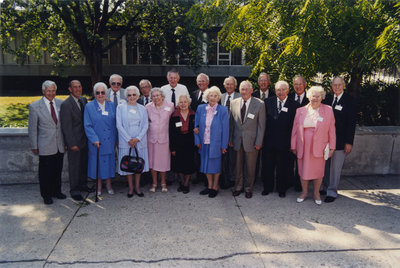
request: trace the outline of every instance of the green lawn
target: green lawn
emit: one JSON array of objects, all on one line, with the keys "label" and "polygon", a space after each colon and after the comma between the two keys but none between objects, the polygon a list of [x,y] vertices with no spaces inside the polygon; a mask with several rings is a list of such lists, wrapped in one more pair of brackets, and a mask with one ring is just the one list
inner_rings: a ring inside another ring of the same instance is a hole
[{"label": "green lawn", "polygon": [[[34,96],[32,97],[0,97],[0,127],[27,127],[28,123],[28,116],[29,112],[28,108],[29,104],[41,98],[43,96]],[[57,98],[64,100],[69,96],[67,95],[58,95]]]}]

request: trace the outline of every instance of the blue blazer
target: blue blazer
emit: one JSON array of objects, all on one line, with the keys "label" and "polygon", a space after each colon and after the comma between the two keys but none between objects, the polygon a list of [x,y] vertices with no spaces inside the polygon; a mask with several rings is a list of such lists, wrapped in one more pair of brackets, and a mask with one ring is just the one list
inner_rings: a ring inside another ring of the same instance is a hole
[{"label": "blue blazer", "polygon": [[108,115],[103,115],[98,103],[97,100],[93,100],[85,106],[84,115],[84,127],[88,140],[89,154],[96,153],[97,150],[93,143],[97,141],[101,142],[100,151],[100,155],[110,154],[114,154],[115,150],[117,132],[116,127],[116,117],[114,105],[112,102],[105,101],[105,111],[108,112]]},{"label": "blue blazer", "polygon": [[[227,149],[228,145],[229,137],[229,116],[227,108],[224,106],[217,104],[216,114],[215,114],[211,124],[210,135],[210,146],[209,157],[212,158],[220,157],[221,153],[221,149]],[[199,129],[199,135],[195,134],[195,145],[203,144],[204,138],[204,134],[206,126],[206,113],[207,115],[206,106],[209,104],[200,104],[197,109],[195,119],[195,128],[198,127]]]}]

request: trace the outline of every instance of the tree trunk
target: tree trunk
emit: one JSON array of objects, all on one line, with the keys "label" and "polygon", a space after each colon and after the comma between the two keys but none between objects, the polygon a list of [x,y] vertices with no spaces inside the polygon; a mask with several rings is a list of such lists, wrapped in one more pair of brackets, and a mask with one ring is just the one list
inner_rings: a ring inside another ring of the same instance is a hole
[{"label": "tree trunk", "polygon": [[349,84],[347,88],[348,89],[348,93],[354,97],[357,98],[359,94],[359,89],[360,91],[363,75],[363,71],[358,68],[353,68],[350,74],[351,75],[351,79]]},{"label": "tree trunk", "polygon": [[102,53],[101,42],[100,44],[96,44],[92,49],[91,48],[88,56],[87,54],[87,59],[89,66],[92,85],[93,87],[95,83],[104,81],[103,80],[102,73]]}]

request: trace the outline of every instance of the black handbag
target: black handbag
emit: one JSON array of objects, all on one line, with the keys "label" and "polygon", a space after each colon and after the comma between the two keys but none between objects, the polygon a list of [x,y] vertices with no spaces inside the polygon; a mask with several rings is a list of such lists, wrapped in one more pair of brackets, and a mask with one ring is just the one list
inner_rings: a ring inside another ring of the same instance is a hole
[{"label": "black handbag", "polygon": [[138,156],[138,152],[135,145],[134,149],[135,149],[136,156],[131,156],[131,150],[132,148],[129,149],[129,155],[126,155],[122,157],[120,164],[120,168],[122,171],[136,173],[142,173],[145,163],[144,159]]}]

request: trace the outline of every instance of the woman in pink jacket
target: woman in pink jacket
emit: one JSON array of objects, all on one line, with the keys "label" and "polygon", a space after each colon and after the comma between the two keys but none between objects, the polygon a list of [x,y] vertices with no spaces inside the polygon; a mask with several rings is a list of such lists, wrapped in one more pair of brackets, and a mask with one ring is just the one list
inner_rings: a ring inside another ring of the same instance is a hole
[{"label": "woman in pink jacket", "polygon": [[160,172],[161,180],[161,191],[164,193],[168,191],[166,185],[166,172],[170,170],[170,160],[171,156],[169,145],[169,122],[171,114],[174,112],[174,106],[172,102],[164,100],[165,97],[160,88],[153,88],[150,94],[152,102],[147,104],[146,108],[148,115],[149,125],[147,134],[149,166],[153,180],[153,184],[149,191],[155,193],[157,186],[157,172]]},{"label": "woman in pink jacket", "polygon": [[335,149],[336,144],[335,125],[334,115],[331,107],[320,103],[325,97],[325,90],[320,86],[313,86],[308,90],[306,95],[310,102],[308,105],[297,109],[292,131],[291,144],[291,150],[297,157],[299,173],[302,189],[301,195],[296,199],[299,204],[306,199],[308,192],[308,181],[313,179],[314,191],[314,199],[317,206],[322,204],[319,192],[324,174],[325,163],[324,154],[325,149],[328,144],[329,156],[331,157]]}]

